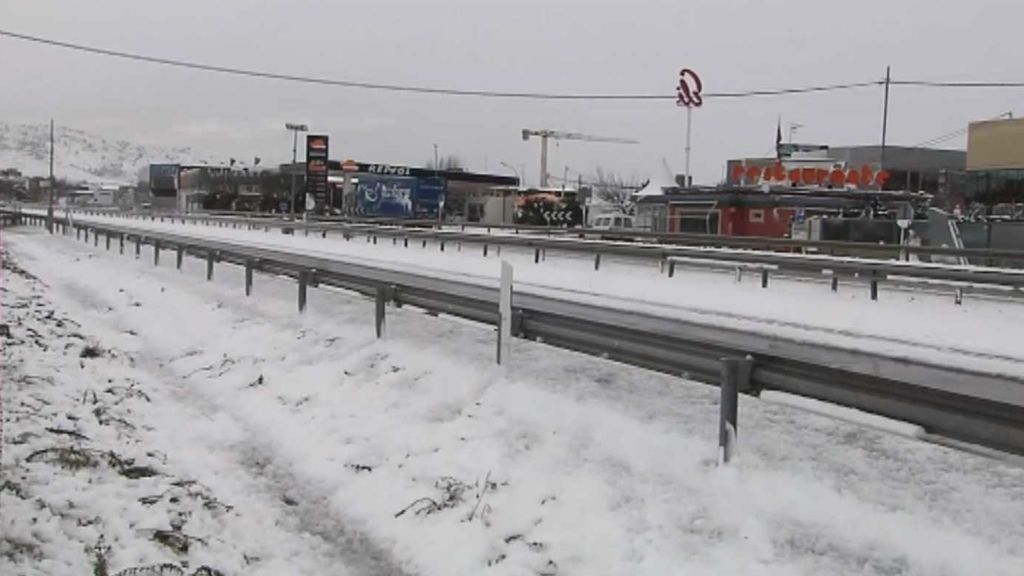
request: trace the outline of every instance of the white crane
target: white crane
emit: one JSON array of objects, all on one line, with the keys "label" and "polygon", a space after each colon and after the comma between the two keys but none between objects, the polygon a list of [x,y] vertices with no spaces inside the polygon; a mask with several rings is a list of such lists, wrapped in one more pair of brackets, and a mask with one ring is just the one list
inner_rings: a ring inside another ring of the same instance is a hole
[{"label": "white crane", "polygon": [[548,184],[547,162],[548,146],[548,142],[549,138],[559,140],[570,140],[627,144],[637,144],[638,142],[634,140],[622,138],[602,137],[576,133],[562,132],[551,130],[540,130],[522,129],[522,139],[527,142],[531,137],[536,136],[541,139],[540,174],[540,179],[539,184],[541,188],[546,188]]}]

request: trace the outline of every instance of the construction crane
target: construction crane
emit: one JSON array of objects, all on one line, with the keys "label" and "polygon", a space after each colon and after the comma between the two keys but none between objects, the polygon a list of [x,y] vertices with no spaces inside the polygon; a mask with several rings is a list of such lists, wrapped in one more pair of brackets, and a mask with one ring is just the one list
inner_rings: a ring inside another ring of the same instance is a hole
[{"label": "construction crane", "polygon": [[551,130],[540,130],[522,129],[522,140],[527,141],[534,136],[541,138],[540,173],[539,188],[546,188],[548,184],[547,161],[549,139],[562,140],[570,140],[627,144],[638,144],[639,142],[630,139],[594,136],[577,133],[562,132]]}]

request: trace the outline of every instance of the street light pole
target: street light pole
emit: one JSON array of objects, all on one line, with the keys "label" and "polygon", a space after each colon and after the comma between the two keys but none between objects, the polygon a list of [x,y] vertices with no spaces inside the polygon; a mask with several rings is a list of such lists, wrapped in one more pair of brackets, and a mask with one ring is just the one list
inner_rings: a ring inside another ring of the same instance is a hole
[{"label": "street light pole", "polygon": [[519,171],[512,165],[503,161],[499,163],[504,167],[510,169],[515,174],[520,186],[523,186],[522,178]]},{"label": "street light pole", "polygon": [[297,143],[298,133],[308,131],[308,126],[304,124],[300,124],[286,123],[286,129],[293,132],[293,155],[290,169],[291,175],[291,184],[290,189],[291,193],[290,200],[290,215],[293,220],[295,216],[296,173],[295,175],[297,159]]}]

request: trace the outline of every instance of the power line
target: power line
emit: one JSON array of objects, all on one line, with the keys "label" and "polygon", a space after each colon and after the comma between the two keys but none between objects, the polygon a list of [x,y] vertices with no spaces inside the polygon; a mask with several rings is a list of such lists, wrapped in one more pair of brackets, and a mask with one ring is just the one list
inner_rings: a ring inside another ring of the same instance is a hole
[{"label": "power line", "polygon": [[[577,94],[457,89],[364,82],[294,75],[192,62],[100,48],[27,35],[0,29],[0,35],[19,40],[111,57],[157,64],[233,75],[349,88],[438,95],[520,99],[561,100],[675,100],[675,94]],[[880,81],[862,82],[795,88],[707,93],[703,94],[704,98],[720,98],[724,99],[817,93],[860,88],[881,85]]]},{"label": "power line", "polygon": [[967,81],[932,81],[910,80],[892,80],[890,84],[895,85],[941,88],[1019,88],[1024,87],[1024,82],[989,82]]},{"label": "power line", "polygon": [[[962,136],[968,133],[969,127],[964,127],[930,139],[914,145],[914,147],[930,147]],[[997,115],[987,120],[998,120],[1006,117],[1013,118],[1013,112],[1011,111]]]}]

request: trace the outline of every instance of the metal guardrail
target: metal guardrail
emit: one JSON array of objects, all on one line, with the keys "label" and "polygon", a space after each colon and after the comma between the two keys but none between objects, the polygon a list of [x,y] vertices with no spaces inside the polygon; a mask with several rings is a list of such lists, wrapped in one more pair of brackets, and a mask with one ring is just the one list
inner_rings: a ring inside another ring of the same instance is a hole
[{"label": "metal guardrail", "polygon": [[[1010,261],[1024,264],[1024,250],[986,249],[963,249],[935,246],[902,246],[895,244],[879,244],[864,242],[805,240],[769,237],[712,235],[693,233],[667,233],[638,230],[626,231],[613,231],[584,228],[562,228],[532,225],[468,223],[445,224],[465,230],[484,230],[489,233],[493,230],[530,233],[558,237],[596,238],[611,237],[626,238],[658,244],[707,246],[716,247],[814,253],[829,255],[866,255],[897,259],[908,254],[929,257],[934,256],[961,257],[992,262]],[[391,226],[407,228],[432,228],[438,225],[437,220],[417,220],[390,218],[347,217],[314,217],[310,222],[339,223]],[[212,211],[194,216],[218,218],[229,217],[263,220],[281,218],[280,214],[222,211]]]},{"label": "metal guardrail", "polygon": [[[310,222],[194,215],[151,215],[138,217],[144,220],[214,225],[222,227],[294,231],[318,234],[334,233],[400,239],[407,244],[409,240],[476,244],[484,246],[511,246],[535,250],[535,261],[539,261],[547,250],[585,254],[594,259],[595,269],[600,266],[602,256],[644,259],[659,263],[673,276],[676,264],[691,265],[702,263],[707,266],[721,268],[723,263],[738,268],[753,265],[762,267],[762,287],[768,287],[768,276],[779,273],[823,277],[831,280],[833,290],[837,289],[840,278],[852,279],[869,284],[872,300],[878,297],[879,283],[884,281],[921,280],[948,284],[956,303],[962,303],[965,284],[1012,289],[1006,295],[1024,295],[1024,271],[921,263],[771,252],[743,251],[685,246],[602,241],[571,238],[528,235],[492,235],[440,229],[384,226],[379,224]],[[86,214],[111,217],[108,213],[81,211]]]},{"label": "metal guardrail", "polygon": [[[1024,380],[792,340],[619,309],[612,309],[517,291],[513,298],[513,333],[519,337],[707,383],[718,384],[722,357],[750,357],[753,365],[738,386],[742,392],[755,395],[764,390],[781,391],[846,406],[920,425],[934,442],[944,438],[1024,455]],[[434,313],[443,313],[494,326],[498,319],[498,287],[491,285],[448,280],[364,265],[176,233],[142,231],[119,225],[80,222],[70,225],[76,234],[92,235],[96,246],[102,234],[108,250],[114,238],[123,254],[125,243],[134,241],[136,258],[143,244],[152,245],[155,266],[162,251],[175,250],[179,269],[185,254],[207,259],[207,277],[211,280],[216,262],[240,264],[246,268],[246,295],[251,291],[252,269],[299,279],[299,308],[304,309],[307,285],[327,284],[378,298],[384,293],[394,305],[412,305]],[[45,225],[45,217],[22,214],[19,219],[27,223]],[[58,222],[58,232],[69,234],[68,223]]]}]

